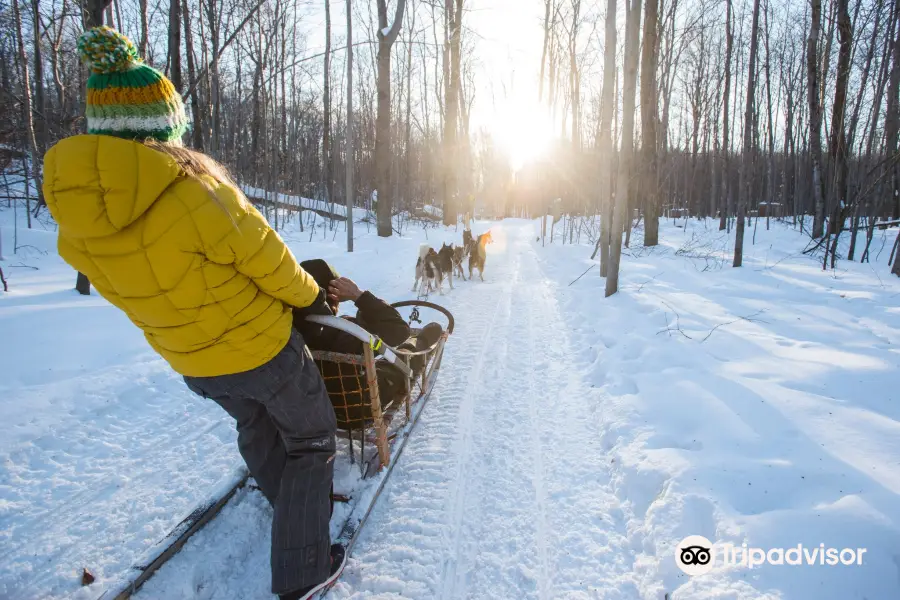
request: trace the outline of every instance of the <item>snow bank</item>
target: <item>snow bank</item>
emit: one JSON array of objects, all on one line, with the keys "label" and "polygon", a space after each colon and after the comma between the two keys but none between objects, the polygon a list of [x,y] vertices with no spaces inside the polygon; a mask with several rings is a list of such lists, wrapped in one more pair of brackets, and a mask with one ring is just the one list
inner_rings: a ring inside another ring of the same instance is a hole
[{"label": "snow bank", "polygon": [[[776,222],[767,233],[761,220],[755,246],[747,233],[743,268],[730,268],[733,235],[720,234],[715,223],[688,221],[686,228],[664,223],[658,248],[635,247],[624,252],[619,295],[603,300],[604,282],[595,268],[570,285],[591,264],[587,247],[553,245],[540,249],[546,275],[559,284],[560,298],[573,326],[571,336],[584,360],[575,368],[606,396],[596,416],[597,431],[608,454],[614,488],[630,530],[636,576],[647,581],[639,596],[679,599],[744,598],[899,598],[896,541],[900,532],[900,414],[895,377],[900,366],[900,281],[889,274],[884,258],[870,265],[840,261],[836,271],[822,271],[820,259],[803,256],[804,236]],[[762,548],[808,547],[868,548],[863,566],[793,566],[727,567],[692,579],[676,568],[673,546],[688,535]],[[892,244],[897,230],[878,233],[872,252]]]},{"label": "snow bank", "polygon": [[[280,193],[268,192],[262,189],[246,185],[240,185],[241,189],[250,201],[264,202],[262,201],[274,202],[277,195],[277,202],[295,207],[318,211],[327,214],[331,214],[340,219],[346,219],[347,212],[346,206],[339,204],[332,204],[324,201]],[[361,208],[359,212],[365,212]]]}]

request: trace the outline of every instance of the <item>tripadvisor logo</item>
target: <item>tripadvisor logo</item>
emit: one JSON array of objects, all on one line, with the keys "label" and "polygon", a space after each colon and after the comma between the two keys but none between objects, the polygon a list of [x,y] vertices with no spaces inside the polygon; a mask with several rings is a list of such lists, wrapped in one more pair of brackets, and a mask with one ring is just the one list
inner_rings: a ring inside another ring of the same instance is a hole
[{"label": "tripadvisor logo", "polygon": [[694,535],[685,538],[676,546],[675,553],[676,564],[685,573],[691,576],[702,575],[711,571],[715,566],[714,546],[708,539],[702,536]]},{"label": "tripadvisor logo", "polygon": [[675,559],[678,566],[683,572],[691,576],[702,575],[711,571],[717,564],[725,566],[740,566],[752,568],[767,564],[772,565],[804,566],[821,565],[831,566],[842,565],[862,565],[866,548],[846,548],[840,549],[821,545],[809,547],[800,544],[787,548],[776,548],[766,549],[750,547],[745,543],[739,546],[729,543],[714,544],[704,537],[693,535],[682,540],[675,548]]}]

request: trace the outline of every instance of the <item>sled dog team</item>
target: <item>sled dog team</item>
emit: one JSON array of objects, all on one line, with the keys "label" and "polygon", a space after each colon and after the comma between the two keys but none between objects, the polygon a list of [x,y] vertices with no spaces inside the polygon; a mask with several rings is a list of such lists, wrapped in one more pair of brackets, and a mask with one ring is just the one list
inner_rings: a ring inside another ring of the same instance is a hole
[{"label": "sled dog team", "polygon": [[420,295],[426,296],[435,290],[443,295],[443,280],[447,279],[452,290],[453,288],[453,275],[456,274],[465,281],[463,266],[463,261],[468,257],[469,280],[473,279],[473,270],[477,270],[481,281],[484,281],[483,273],[485,268],[487,244],[493,243],[492,235],[490,230],[480,235],[475,239],[470,229],[465,229],[463,233],[463,246],[457,246],[452,243],[448,245],[443,242],[440,250],[436,251],[427,244],[421,244],[415,270],[415,281],[411,291],[418,291]]}]

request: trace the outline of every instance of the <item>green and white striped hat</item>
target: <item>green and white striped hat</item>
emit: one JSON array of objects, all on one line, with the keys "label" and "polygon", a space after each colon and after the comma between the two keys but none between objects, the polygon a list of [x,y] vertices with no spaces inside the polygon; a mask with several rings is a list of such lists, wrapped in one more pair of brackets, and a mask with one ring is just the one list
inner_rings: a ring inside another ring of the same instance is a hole
[{"label": "green and white striped hat", "polygon": [[180,139],[189,126],[182,98],[171,82],[162,73],[143,63],[133,43],[125,36],[105,25],[88,30],[79,37],[77,47],[82,60],[89,64],[92,73],[88,80],[86,113],[88,133],[114,136],[129,139],[155,138],[163,143]]}]

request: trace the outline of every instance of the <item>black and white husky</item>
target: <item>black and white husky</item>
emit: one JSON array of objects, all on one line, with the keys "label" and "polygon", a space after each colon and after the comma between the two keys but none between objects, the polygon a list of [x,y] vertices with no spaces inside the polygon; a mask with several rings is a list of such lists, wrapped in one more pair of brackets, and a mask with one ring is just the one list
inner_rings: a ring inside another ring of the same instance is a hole
[{"label": "black and white husky", "polygon": [[441,281],[442,283],[443,275],[440,265],[439,257],[436,251],[427,244],[421,244],[419,250],[419,257],[416,264],[415,277],[415,281],[412,291],[419,291],[420,295],[426,295],[436,289],[443,295]]}]

